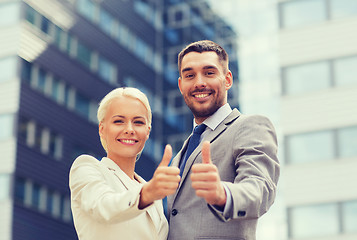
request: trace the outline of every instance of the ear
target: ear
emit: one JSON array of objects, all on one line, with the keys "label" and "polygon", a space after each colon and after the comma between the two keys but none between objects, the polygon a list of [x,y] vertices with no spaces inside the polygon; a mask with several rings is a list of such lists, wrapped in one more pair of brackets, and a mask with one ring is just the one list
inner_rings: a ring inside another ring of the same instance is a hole
[{"label": "ear", "polygon": [[148,127],[147,136],[146,135],[146,140],[148,140],[150,135],[151,129],[151,127]]},{"label": "ear", "polygon": [[233,79],[232,72],[229,70],[226,75],[225,78],[225,86],[226,90],[230,89],[232,87],[233,83]]},{"label": "ear", "polygon": [[104,133],[103,134],[104,130],[103,122],[100,122],[99,125],[99,129],[98,127],[99,132],[99,136],[102,137],[103,137]]},{"label": "ear", "polygon": [[180,76],[178,79],[178,86],[181,93],[182,94],[181,86],[182,82],[181,84],[182,80]]}]

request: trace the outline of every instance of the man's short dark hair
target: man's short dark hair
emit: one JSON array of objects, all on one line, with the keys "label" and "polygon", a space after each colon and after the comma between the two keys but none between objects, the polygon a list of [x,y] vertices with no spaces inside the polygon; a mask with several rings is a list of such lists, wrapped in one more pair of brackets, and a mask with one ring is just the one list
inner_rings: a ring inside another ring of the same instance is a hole
[{"label": "man's short dark hair", "polygon": [[197,52],[199,53],[212,51],[216,53],[217,54],[219,58],[219,62],[220,62],[225,72],[226,71],[227,71],[228,62],[229,58],[227,53],[226,52],[223,47],[212,41],[208,40],[200,40],[202,41],[197,41],[192,43],[188,45],[179,53],[178,58],[178,68],[180,76],[181,74],[181,66],[183,57],[187,54],[191,52]]}]

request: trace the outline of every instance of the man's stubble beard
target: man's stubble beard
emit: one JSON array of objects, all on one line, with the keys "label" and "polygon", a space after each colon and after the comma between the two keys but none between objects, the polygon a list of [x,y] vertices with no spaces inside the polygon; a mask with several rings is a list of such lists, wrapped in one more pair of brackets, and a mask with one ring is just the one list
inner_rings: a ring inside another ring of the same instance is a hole
[{"label": "man's stubble beard", "polygon": [[219,97],[218,95],[214,102],[210,104],[210,106],[204,109],[201,109],[200,106],[198,110],[186,95],[185,97],[184,95],[184,99],[187,106],[189,107],[195,118],[207,118],[214,114],[220,107],[224,105],[224,98],[219,99],[220,95]]}]

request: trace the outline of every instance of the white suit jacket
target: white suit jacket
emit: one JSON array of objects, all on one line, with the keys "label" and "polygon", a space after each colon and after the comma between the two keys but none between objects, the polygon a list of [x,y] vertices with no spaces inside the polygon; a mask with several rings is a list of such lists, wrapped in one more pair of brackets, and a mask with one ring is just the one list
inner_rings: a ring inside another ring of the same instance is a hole
[{"label": "white suit jacket", "polygon": [[151,205],[141,211],[138,207],[140,192],[145,180],[136,174],[135,177],[140,183],[132,180],[120,169],[118,165],[108,158],[103,158],[101,162],[89,155],[80,155],[74,162],[71,168],[69,178],[69,183],[71,191],[71,206],[75,228],[78,236],[80,240],[116,240],[120,239],[129,240],[131,239],[136,240],[161,240],[166,239],[168,231],[168,224],[163,212],[162,201],[156,201]]}]

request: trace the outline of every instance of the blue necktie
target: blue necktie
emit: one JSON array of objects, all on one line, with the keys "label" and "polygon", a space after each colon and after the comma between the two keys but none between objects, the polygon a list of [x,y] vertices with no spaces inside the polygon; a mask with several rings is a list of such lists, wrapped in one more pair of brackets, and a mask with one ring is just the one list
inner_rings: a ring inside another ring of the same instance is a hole
[{"label": "blue necktie", "polygon": [[205,124],[201,124],[197,126],[196,126],[193,132],[193,134],[189,140],[187,149],[185,159],[182,160],[180,166],[180,175],[181,177],[184,170],[186,162],[189,157],[194,150],[199,144],[201,135],[204,131],[206,127],[206,125]]}]

